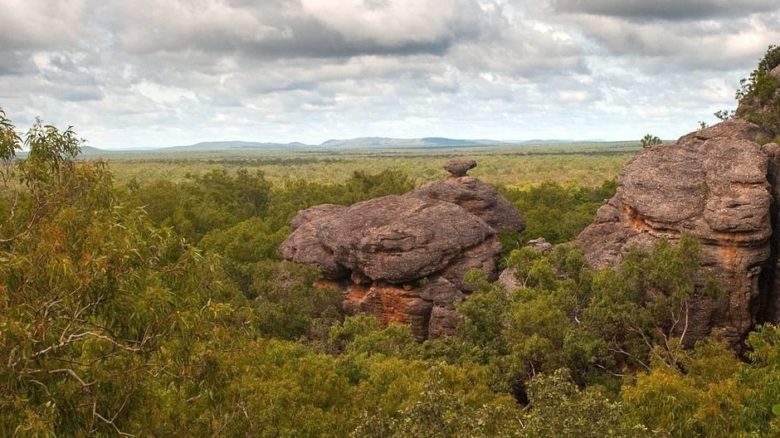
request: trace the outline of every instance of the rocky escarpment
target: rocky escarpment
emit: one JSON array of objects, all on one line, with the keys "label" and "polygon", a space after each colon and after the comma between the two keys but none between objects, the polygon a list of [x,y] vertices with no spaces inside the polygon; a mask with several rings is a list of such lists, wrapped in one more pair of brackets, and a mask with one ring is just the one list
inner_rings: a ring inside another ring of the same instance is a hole
[{"label": "rocky escarpment", "polygon": [[715,278],[727,292],[720,298],[697,297],[690,310],[687,342],[691,343],[707,335],[713,327],[720,327],[733,344],[737,345],[757,322],[778,320],[780,273],[778,269],[778,244],[780,236],[778,172],[780,168],[780,146],[773,143],[760,145],[771,135],[757,126],[740,119],[733,119],[684,136],[674,143],[655,146],[642,151],[619,174],[617,194],[599,209],[595,221],[581,233],[578,239],[590,263],[596,267],[615,266],[632,246],[650,246],[657,239],[678,240],[684,232],[698,237],[702,243],[701,274],[696,281],[701,288],[707,279]]},{"label": "rocky escarpment", "polygon": [[465,174],[476,162],[459,160],[447,163],[445,167],[453,175],[445,180],[428,184],[401,196],[385,196],[349,206],[320,205],[299,212],[291,224],[293,231],[280,247],[280,253],[285,259],[318,267],[324,278],[344,291],[343,308],[348,313],[367,313],[377,316],[384,324],[397,323],[409,324],[417,338],[437,337],[452,334],[459,320],[453,308],[471,291],[463,282],[464,273],[473,268],[482,269],[492,281],[498,277],[498,260],[502,249],[495,232],[502,230],[521,231],[524,227],[523,219],[510,203],[488,185]]}]

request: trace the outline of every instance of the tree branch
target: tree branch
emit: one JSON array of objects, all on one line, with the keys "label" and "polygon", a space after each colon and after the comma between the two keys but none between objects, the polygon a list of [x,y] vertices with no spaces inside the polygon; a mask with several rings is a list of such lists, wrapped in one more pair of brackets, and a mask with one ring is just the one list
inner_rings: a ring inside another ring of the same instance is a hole
[{"label": "tree branch", "polygon": [[67,368],[63,368],[61,369],[48,370],[48,374],[61,373],[66,373],[70,375],[76,379],[85,389],[92,385],[96,383],[96,381],[91,382],[87,384],[76,372],[71,369]]}]

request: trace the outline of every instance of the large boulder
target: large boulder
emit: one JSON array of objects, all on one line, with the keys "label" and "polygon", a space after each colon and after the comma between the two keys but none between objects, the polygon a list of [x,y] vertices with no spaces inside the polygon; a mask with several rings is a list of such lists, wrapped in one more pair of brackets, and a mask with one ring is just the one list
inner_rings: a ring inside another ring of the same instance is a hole
[{"label": "large boulder", "polygon": [[[295,218],[309,217],[310,221],[299,225],[281,247],[282,256],[296,262],[313,264],[321,268],[326,277],[337,278],[344,277],[347,271],[367,280],[394,283],[410,282],[427,276],[443,269],[453,260],[472,247],[476,247],[493,238],[494,232],[485,222],[454,204],[431,199],[424,199],[408,196],[385,196],[356,204],[351,207],[328,211],[325,215],[312,214],[305,210]],[[490,258],[496,256],[494,252],[481,255]],[[341,269],[332,269],[334,264]]]},{"label": "large boulder", "polygon": [[[377,316],[384,324],[401,323],[410,325],[414,334],[419,338],[446,336],[454,333],[460,319],[454,307],[472,291],[462,280],[469,269],[482,269],[490,280],[497,279],[501,245],[496,235],[497,230],[522,230],[525,224],[519,213],[493,187],[464,175],[428,185],[401,196],[386,196],[355,204],[348,207],[325,204],[302,210],[291,222],[292,234],[280,245],[280,253],[284,259],[315,266],[321,270],[323,277],[340,286],[344,293],[343,307],[346,313],[367,313]],[[448,164],[456,171],[464,173],[475,164],[469,161]]]},{"label": "large boulder", "polygon": [[466,159],[452,159],[445,163],[446,164],[442,167],[453,176],[458,177],[466,176],[468,171],[477,166],[476,160]]},{"label": "large boulder", "polygon": [[466,176],[458,177],[452,176],[443,181],[437,181],[426,184],[412,191],[408,194],[415,197],[435,199],[457,204],[469,212],[479,217],[497,231],[522,231],[525,227],[525,222],[517,209],[492,186],[472,177]]},{"label": "large boulder", "polygon": [[342,278],[349,274],[349,270],[338,261],[331,250],[322,243],[317,234],[319,227],[331,218],[347,208],[330,204],[325,204],[300,211],[291,222],[292,233],[282,244],[279,249],[279,253],[284,259],[317,267],[325,278],[334,280]]},{"label": "large boulder", "polygon": [[720,327],[736,346],[757,322],[766,319],[767,303],[774,294],[768,285],[773,277],[776,249],[771,243],[773,235],[773,207],[778,201],[773,189],[777,168],[777,154],[770,153],[776,147],[757,143],[768,135],[757,126],[740,119],[733,119],[682,137],[677,142],[646,148],[620,171],[616,195],[599,209],[595,221],[577,237],[589,262],[596,267],[616,266],[630,247],[649,246],[658,239],[678,240],[684,232],[698,237],[702,243],[701,274],[696,280],[700,288],[710,278],[716,279],[728,293],[720,299],[698,298],[690,311],[687,342],[691,343],[707,335],[713,327]]}]

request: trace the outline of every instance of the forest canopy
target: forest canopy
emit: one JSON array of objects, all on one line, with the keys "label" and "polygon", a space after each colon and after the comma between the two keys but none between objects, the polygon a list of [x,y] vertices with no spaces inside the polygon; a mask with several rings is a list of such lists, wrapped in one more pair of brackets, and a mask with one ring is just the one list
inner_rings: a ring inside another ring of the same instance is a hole
[{"label": "forest canopy", "polygon": [[[371,316],[344,317],[339,311],[339,291],[313,287],[317,271],[279,260],[275,249],[289,232],[288,223],[297,210],[321,203],[349,204],[374,197],[408,191],[415,183],[401,171],[355,172],[345,182],[328,184],[298,179],[279,185],[268,182],[262,172],[212,170],[180,181],[158,180],[117,184],[106,162],[77,160],[82,141],[72,129],[63,130],[37,122],[23,135],[0,111],[0,436],[177,436],[530,436],[772,436],[780,433],[780,329],[766,324],[748,337],[745,357],[736,357],[717,332],[691,349],[683,349],[685,334],[674,328],[695,295],[690,273],[696,269],[699,243],[689,236],[674,244],[662,241],[648,251],[633,251],[616,269],[592,270],[576,246],[560,245],[549,255],[521,244],[540,235],[555,243],[569,242],[589,222],[599,205],[616,190],[613,180],[593,188],[546,183],[528,188],[498,187],[525,214],[530,226],[521,235],[504,236],[505,265],[513,270],[519,287],[507,291],[474,272],[467,275],[476,292],[457,309],[464,321],[455,337],[418,342],[406,326],[383,327]],[[667,299],[647,301],[647,289]]]}]

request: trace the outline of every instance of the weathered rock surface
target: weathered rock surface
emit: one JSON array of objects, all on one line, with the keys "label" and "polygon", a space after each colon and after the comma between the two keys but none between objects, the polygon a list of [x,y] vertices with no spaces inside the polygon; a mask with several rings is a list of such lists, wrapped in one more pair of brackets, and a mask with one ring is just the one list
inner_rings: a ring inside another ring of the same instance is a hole
[{"label": "weathered rock surface", "polygon": [[400,286],[378,283],[369,285],[351,285],[347,288],[342,306],[347,314],[367,313],[375,316],[383,325],[394,324],[406,324],[410,326],[413,334],[420,339],[428,338],[428,327],[433,305],[430,301],[425,300],[420,297],[420,292],[416,290],[407,290]]},{"label": "weathered rock surface", "polygon": [[505,291],[510,292],[520,287],[520,284],[516,276],[516,269],[509,269],[502,270],[497,281],[502,287]]},{"label": "weathered rock surface", "polygon": [[376,316],[382,324],[409,324],[413,334],[419,339],[436,338],[454,334],[460,319],[459,315],[455,312],[455,305],[464,299],[465,295],[445,279],[437,278],[422,286],[411,288],[379,282],[368,285],[349,285],[346,289],[343,305],[344,311],[349,314],[367,313]]},{"label": "weathered rock surface", "polygon": [[325,204],[300,211],[291,222],[292,233],[283,243],[280,247],[279,252],[284,259],[315,266],[320,270],[325,278],[332,279],[339,279],[349,274],[348,270],[336,259],[331,250],[323,245],[317,235],[318,227],[336,214],[342,212],[347,207]]},{"label": "weathered rock surface", "polygon": [[468,171],[477,166],[476,160],[466,159],[453,159],[446,162],[443,168],[453,176],[458,177],[466,176]]},{"label": "weathered rock surface", "polygon": [[616,195],[598,210],[596,220],[577,237],[589,262],[596,267],[615,266],[627,250],[634,246],[648,246],[658,239],[677,240],[683,232],[698,237],[702,243],[701,279],[697,279],[701,287],[707,278],[716,278],[728,293],[718,300],[702,298],[691,307],[687,342],[691,343],[707,335],[713,326],[723,328],[727,337],[736,345],[757,322],[771,317],[770,301],[777,301],[777,295],[770,284],[776,281],[774,275],[777,256],[777,245],[772,246],[773,230],[777,230],[777,200],[776,185],[778,148],[772,145],[761,146],[756,142],[769,136],[755,125],[739,119],[733,119],[685,136],[675,143],[655,146],[644,150],[621,171]]},{"label": "weathered rock surface", "polygon": [[[764,277],[763,285],[765,292],[760,298],[759,307],[762,320],[775,323],[780,323],[780,145],[772,142],[761,147],[768,157],[768,180],[773,201],[770,215],[773,232],[770,244],[772,252],[769,262],[768,273]],[[780,66],[776,70],[780,73]]]},{"label": "weathered rock surface", "polygon": [[[467,271],[474,268],[483,270],[491,280],[497,279],[501,245],[496,236],[496,230],[521,230],[525,227],[522,217],[495,189],[475,179],[466,176],[449,178],[443,182],[429,184],[402,196],[384,196],[347,207],[324,204],[300,211],[291,224],[293,231],[280,247],[280,253],[285,259],[318,267],[325,278],[341,285],[344,292],[343,306],[346,313],[367,313],[377,316],[384,324],[401,323],[410,325],[414,334],[419,338],[446,336],[454,333],[460,319],[454,308],[470,291],[463,278]],[[461,166],[467,171],[474,164],[466,163]]]},{"label": "weathered rock surface", "polygon": [[450,177],[443,181],[438,181],[426,184],[412,191],[408,195],[420,198],[432,198],[456,204],[480,218],[497,231],[522,231],[525,227],[525,222],[514,206],[495,189],[491,186],[475,178],[464,176],[462,177]]},{"label": "weathered rock surface", "polygon": [[553,245],[546,241],[545,237],[540,237],[535,239],[529,240],[527,243],[528,246],[537,250],[543,253],[548,253],[553,250]]},{"label": "weathered rock surface", "polygon": [[[485,267],[495,270],[493,258],[501,250],[494,237],[494,230],[479,218],[466,212],[457,205],[432,199],[403,196],[387,196],[356,204],[350,207],[333,208],[317,206],[299,213],[293,221],[293,232],[280,248],[283,257],[296,262],[312,264],[320,268],[326,277],[336,279],[343,278],[349,273],[356,273],[355,277],[373,281],[385,281],[391,283],[411,282],[447,268],[456,274],[471,267]],[[453,266],[449,266],[454,259],[458,260]]]},{"label": "weathered rock surface", "polygon": [[314,221],[325,218],[334,213],[342,212],[346,207],[340,205],[330,204],[323,204],[299,211],[297,215],[291,220],[291,229],[296,230],[301,226]]},{"label": "weathered rock surface", "polygon": [[778,79],[780,79],[780,65],[777,66],[776,66],[770,71],[770,75],[775,78]]}]

